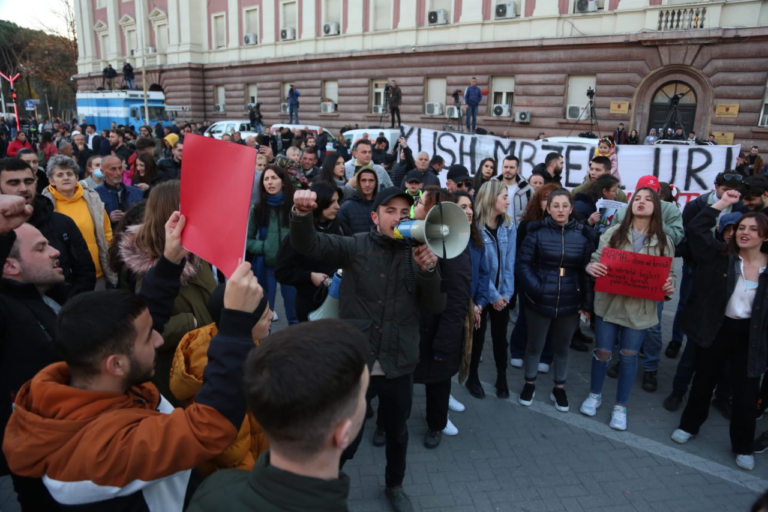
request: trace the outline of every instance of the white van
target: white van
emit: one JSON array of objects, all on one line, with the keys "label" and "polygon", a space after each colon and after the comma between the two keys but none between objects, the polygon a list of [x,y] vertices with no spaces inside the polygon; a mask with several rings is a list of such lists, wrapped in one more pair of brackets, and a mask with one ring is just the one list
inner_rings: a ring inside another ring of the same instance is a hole
[{"label": "white van", "polygon": [[278,132],[284,128],[287,128],[292,131],[296,129],[302,130],[306,130],[311,133],[316,137],[318,136],[319,128],[323,128],[328,140],[326,147],[326,152],[331,152],[335,150],[333,145],[336,140],[336,138],[330,130],[324,127],[321,127],[317,125],[293,124],[272,124],[270,127],[270,132],[271,134],[279,137]]},{"label": "white van", "polygon": [[368,138],[373,145],[381,132],[388,141],[390,150],[396,144],[398,139],[401,135],[400,129],[392,129],[372,128],[370,129],[361,129],[349,130],[344,133],[344,136],[347,141],[347,146],[351,149],[354,143],[358,140],[362,139],[364,134],[368,133]]}]

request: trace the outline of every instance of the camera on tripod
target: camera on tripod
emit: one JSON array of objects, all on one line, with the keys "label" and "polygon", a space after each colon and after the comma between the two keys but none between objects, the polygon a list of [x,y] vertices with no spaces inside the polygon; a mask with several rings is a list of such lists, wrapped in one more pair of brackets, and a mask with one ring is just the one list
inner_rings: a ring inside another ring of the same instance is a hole
[{"label": "camera on tripod", "polygon": [[453,91],[452,96],[456,105],[460,104],[462,91],[459,89],[457,89]]},{"label": "camera on tripod", "polygon": [[670,99],[670,106],[675,106],[679,105],[681,99],[684,95],[685,94],[681,94],[677,93],[679,94],[674,94]]},{"label": "camera on tripod", "polygon": [[384,91],[385,93],[389,93],[389,92],[391,89],[391,84],[387,83],[385,86]]},{"label": "camera on tripod", "polygon": [[586,94],[590,100],[593,100],[595,95],[595,90],[590,87],[589,86]]}]

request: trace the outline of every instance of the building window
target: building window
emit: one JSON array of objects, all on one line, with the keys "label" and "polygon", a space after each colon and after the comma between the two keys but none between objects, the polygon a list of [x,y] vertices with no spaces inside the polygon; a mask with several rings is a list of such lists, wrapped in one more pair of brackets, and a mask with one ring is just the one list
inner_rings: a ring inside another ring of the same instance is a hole
[{"label": "building window", "polygon": [[125,56],[136,56],[131,52],[134,50],[138,50],[138,46],[137,33],[135,29],[130,29],[125,32],[126,43]]},{"label": "building window", "polygon": [[219,86],[215,86],[215,103],[218,104],[225,105],[226,101],[225,87],[220,85]]},{"label": "building window", "polygon": [[333,105],[338,105],[338,81],[332,80],[324,81],[322,86],[323,92],[322,102],[331,102],[335,104]]},{"label": "building window", "polygon": [[759,120],[759,126],[768,127],[768,82],[766,85],[766,91],[763,102],[763,105]]},{"label": "building window", "polygon": [[258,84],[248,84],[246,91],[246,101],[247,105],[255,105],[258,101]]},{"label": "building window", "polygon": [[372,113],[378,113],[383,108],[385,99],[385,88],[388,82],[386,78],[372,80],[371,85],[372,97],[371,95],[372,105]]},{"label": "building window", "polygon": [[392,0],[373,0],[374,4],[371,10],[371,14],[373,17],[371,25],[374,31],[392,30]]},{"label": "building window", "polygon": [[425,106],[425,112],[431,114],[441,114],[446,100],[447,80],[446,78],[427,78],[427,96],[426,100],[428,104],[439,103],[441,108],[437,109],[431,109]]},{"label": "building window", "polygon": [[453,5],[453,0],[431,0],[428,3],[429,11],[445,10],[448,16],[450,20],[451,9]]},{"label": "building window", "polygon": [[218,14],[212,16],[213,36],[213,45],[214,49],[221,49],[226,47],[226,25],[225,14]]},{"label": "building window", "polygon": [[255,34],[258,41],[260,39],[258,38],[259,32],[259,13],[258,8],[245,9],[243,18],[244,22],[243,31],[244,34]]},{"label": "building window", "polygon": [[513,106],[514,88],[514,76],[500,76],[492,78],[493,93],[492,100],[490,107],[492,109],[494,105],[508,105],[511,111]]},{"label": "building window", "polygon": [[297,31],[297,7],[295,1],[283,3],[281,7],[281,22],[282,20],[281,28],[291,28]]},{"label": "building window", "polygon": [[323,6],[324,9],[323,16],[325,23],[335,22],[341,25],[341,9],[340,0],[325,0]]},{"label": "building window", "polygon": [[106,0],[96,0],[96,7],[97,9],[101,9],[106,7]]},{"label": "building window", "polygon": [[156,36],[155,40],[156,44],[156,49],[158,53],[165,53],[168,45],[168,24],[157,24],[155,28],[156,32]]},{"label": "building window", "polygon": [[569,105],[581,107],[585,107],[588,103],[587,91],[589,88],[596,89],[596,75],[570,75],[568,78],[568,83],[566,103],[566,110]]},{"label": "building window", "polygon": [[100,46],[101,60],[106,62],[109,59],[107,58],[109,46],[109,33],[101,33],[100,36]]}]

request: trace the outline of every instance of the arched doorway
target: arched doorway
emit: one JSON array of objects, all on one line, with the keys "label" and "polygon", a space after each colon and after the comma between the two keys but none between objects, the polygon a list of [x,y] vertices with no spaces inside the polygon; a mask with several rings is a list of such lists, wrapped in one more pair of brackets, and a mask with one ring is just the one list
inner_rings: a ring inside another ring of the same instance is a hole
[{"label": "arched doorway", "polygon": [[150,85],[148,89],[149,91],[158,92],[164,92],[163,88],[160,84],[154,83]]},{"label": "arched doorway", "polygon": [[[694,130],[697,104],[697,98],[696,93],[692,87],[686,83],[681,81],[672,81],[666,83],[657,89],[653,97],[648,120],[648,133],[651,128],[656,128],[658,133],[660,128],[664,126],[670,111],[671,102],[675,97],[679,97],[678,110],[683,125],[684,133],[688,133]],[[678,127],[675,119],[672,119],[668,125],[674,129]]]}]

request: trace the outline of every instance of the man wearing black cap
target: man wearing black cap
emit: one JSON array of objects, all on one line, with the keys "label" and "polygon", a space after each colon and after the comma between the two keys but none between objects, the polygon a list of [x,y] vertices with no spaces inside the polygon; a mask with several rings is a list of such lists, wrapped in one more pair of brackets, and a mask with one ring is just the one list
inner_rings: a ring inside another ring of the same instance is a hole
[{"label": "man wearing black cap", "polygon": [[[421,174],[418,170],[411,170],[405,177],[403,181],[405,187],[405,191],[414,198],[414,202],[422,196],[423,184]],[[413,218],[415,205],[410,208],[410,218]]]},{"label": "man wearing black cap", "polygon": [[[436,266],[437,257],[424,245],[413,249],[396,237],[395,229],[401,220],[409,216],[414,197],[397,187],[388,187],[377,194],[371,216],[376,228],[367,233],[359,233],[350,238],[316,232],[311,212],[317,208],[316,193],[306,190],[295,192],[290,224],[291,242],[297,252],[315,260],[344,269],[339,301],[339,317],[361,330],[367,336],[370,346],[368,365],[372,375],[366,397],[369,404],[373,397],[379,396],[379,411],[386,434],[386,495],[396,511],[411,511],[413,506],[401,486],[405,473],[408,438],[406,422],[410,414],[412,401],[413,373],[419,360],[419,311],[422,306],[436,314],[444,309],[445,299],[440,290],[441,277]],[[342,457],[342,462],[352,458],[362,438],[362,431]]]},{"label": "man wearing black cap", "polygon": [[762,212],[768,215],[768,178],[761,176],[749,176],[743,180],[739,190],[745,205],[752,211]]},{"label": "man wearing black cap", "polygon": [[471,179],[468,171],[465,166],[458,164],[454,164],[449,167],[447,175],[446,187],[452,192],[462,190],[467,191],[471,184]]}]

